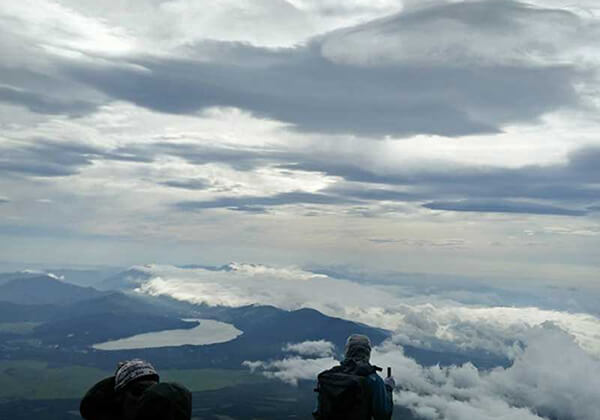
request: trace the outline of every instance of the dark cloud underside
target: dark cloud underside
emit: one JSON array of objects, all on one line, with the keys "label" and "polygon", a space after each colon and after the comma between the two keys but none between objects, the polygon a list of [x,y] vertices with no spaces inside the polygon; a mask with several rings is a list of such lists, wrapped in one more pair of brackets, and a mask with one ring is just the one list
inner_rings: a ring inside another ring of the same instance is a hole
[{"label": "dark cloud underside", "polygon": [[68,176],[77,174],[82,168],[93,164],[94,160],[106,160],[140,162],[146,162],[150,161],[145,156],[106,151],[94,146],[83,143],[69,142],[55,142],[44,140],[38,140],[33,143],[2,149],[0,156],[0,172],[43,177]]},{"label": "dark cloud underside", "polygon": [[547,215],[581,216],[587,213],[584,211],[567,209],[549,205],[541,204],[502,200],[495,201],[475,200],[461,200],[463,201],[445,202],[433,202],[424,204],[424,207],[434,210],[443,210],[463,212],[503,213],[521,213]]},{"label": "dark cloud underside", "polygon": [[[317,56],[314,47],[293,53],[293,59],[264,68],[240,65],[168,60],[137,61],[151,71],[139,72],[126,69],[78,66],[67,69],[73,76],[115,98],[130,101],[147,108],[170,113],[192,113],[212,106],[230,106],[245,109],[259,115],[294,124],[299,130],[335,133],[350,133],[376,136],[424,133],[452,136],[499,131],[504,123],[532,120],[546,112],[578,102],[572,86],[577,73],[569,67],[541,68],[494,67],[469,69],[424,67],[410,64],[381,68],[363,68],[338,65]],[[473,116],[479,113],[490,115],[485,121]]]},{"label": "dark cloud underside", "polygon": [[188,211],[196,211],[205,209],[224,208],[231,210],[251,212],[252,213],[261,213],[265,211],[267,207],[272,207],[299,204],[334,205],[357,203],[357,201],[352,199],[343,197],[323,194],[300,192],[291,192],[287,193],[282,193],[271,196],[233,197],[228,197],[205,201],[183,201],[176,204],[177,209]]},{"label": "dark cloud underside", "polygon": [[[106,150],[80,143],[60,143],[40,140],[35,143],[6,149],[0,157],[0,172],[45,177],[74,175],[97,160],[125,161],[133,163],[149,163],[162,156],[175,156],[197,166],[212,163],[225,164],[239,171],[248,171],[269,167],[281,170],[301,170],[339,177],[344,180],[316,193],[296,192],[254,197],[221,197],[213,200],[181,202],[175,206],[181,210],[197,210],[211,208],[223,208],[254,213],[264,212],[270,207],[292,204],[331,205],[359,205],[388,202],[429,202],[426,207],[440,210],[548,214],[583,215],[586,209],[598,204],[600,171],[595,163],[600,159],[600,148],[588,147],[580,149],[571,154],[567,163],[544,166],[531,165],[516,169],[458,166],[437,168],[433,165],[407,172],[399,171],[387,174],[376,173],[367,167],[358,167],[350,161],[333,163],[324,155],[257,148],[247,150],[161,142]],[[200,191],[215,187],[208,180],[201,178],[174,178],[156,182],[162,185],[174,188]]]},{"label": "dark cloud underside", "polygon": [[[432,62],[406,55],[400,47],[385,52],[382,63],[372,59],[366,66],[328,56],[331,45],[342,41],[344,53],[351,57],[369,53],[360,42],[379,44],[379,36],[390,38],[400,45],[418,43],[413,34],[419,28],[455,29],[458,24],[466,35],[502,36],[515,30],[515,36],[527,36],[527,21],[551,20],[563,31],[581,31],[580,19],[567,12],[531,8],[516,2],[497,2],[470,2],[430,7],[421,11],[404,13],[357,27],[328,34],[313,40],[306,45],[289,49],[269,49],[233,42],[202,42],[188,48],[187,53],[196,58],[185,59],[137,57],[120,64],[134,64],[147,70],[142,71],[131,66],[97,65],[64,61],[62,67],[63,73],[116,99],[126,100],[147,108],[167,113],[188,114],[213,106],[228,106],[242,108],[258,115],[293,124],[298,130],[327,133],[349,133],[372,136],[392,135],[403,136],[420,133],[454,136],[500,131],[504,124],[534,120],[546,113],[562,107],[577,106],[579,99],[573,87],[584,75],[573,66],[532,64],[506,59],[506,64],[494,63],[484,57],[474,58],[467,62],[453,56],[453,49],[470,49],[469,40],[447,47],[423,54],[441,54],[441,59]],[[547,43],[524,40],[521,49],[550,54],[557,47]],[[487,50],[495,48],[490,45],[476,48]]]},{"label": "dark cloud underside", "polygon": [[0,86],[0,102],[5,102],[25,107],[34,113],[52,114],[84,115],[96,110],[97,105],[89,102],[75,100],[73,101],[65,101],[47,96],[18,89]]},{"label": "dark cloud underside", "polygon": [[[589,38],[588,29],[577,16],[565,11],[534,8],[512,0],[427,5],[365,24],[328,33],[293,48],[269,49],[236,42],[202,41],[168,55],[133,54],[80,60],[48,55],[41,58],[51,60],[51,71],[34,70],[1,64],[0,102],[22,106],[35,113],[77,116],[95,111],[100,104],[121,99],[155,111],[176,114],[193,114],[210,107],[221,106],[241,108],[259,116],[289,123],[295,130],[322,133],[345,133],[370,137],[365,143],[386,135],[436,134],[450,136],[500,132],[507,123],[534,122],[545,114],[564,107],[577,108],[581,102],[574,87],[589,77],[573,63],[558,59],[563,40],[574,33]],[[316,193],[292,192],[250,197],[227,196],[174,203],[175,208],[183,211],[222,208],[251,213],[263,213],[272,207],[297,204],[361,207],[366,216],[368,204],[414,202],[438,210],[567,215],[578,216],[597,209],[600,189],[600,148],[583,148],[569,156],[567,163],[544,166],[529,165],[518,169],[460,165],[436,167],[435,163],[425,163],[416,169],[397,168],[383,172],[362,163],[360,158],[330,151],[304,150],[283,147],[261,148],[210,145],[170,142],[132,143],[113,149],[87,144],[85,139],[73,143],[45,137],[29,139],[29,143],[0,144],[0,174],[49,177],[72,176],[100,160],[151,163],[162,157],[175,157],[193,165],[220,164],[244,172],[266,168],[284,176],[286,171],[306,171],[336,178],[340,181]],[[199,194],[215,186],[206,179],[171,177],[153,180],[156,184]],[[539,22],[556,27],[556,38],[541,39],[537,33]],[[364,45],[387,52],[380,57]],[[522,59],[529,55],[549,60]],[[440,39],[429,36],[439,29]],[[509,37],[523,43],[506,42]],[[497,48],[497,56],[489,52]]]}]

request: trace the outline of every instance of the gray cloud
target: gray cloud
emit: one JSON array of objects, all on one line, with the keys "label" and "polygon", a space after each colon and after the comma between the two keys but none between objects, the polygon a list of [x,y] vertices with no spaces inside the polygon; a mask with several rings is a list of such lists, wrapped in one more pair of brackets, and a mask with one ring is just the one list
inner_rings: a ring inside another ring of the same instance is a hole
[{"label": "gray cloud", "polygon": [[[289,204],[365,204],[371,202],[426,202],[425,207],[440,210],[563,215],[581,216],[592,210],[600,195],[600,191],[596,185],[600,179],[600,172],[594,164],[600,157],[600,147],[584,147],[570,154],[567,163],[543,166],[531,165],[519,168],[501,168],[474,166],[430,167],[385,174],[374,173],[366,167],[358,166],[349,161],[334,163],[330,160],[307,153],[252,149],[235,151],[211,147],[187,145],[180,149],[175,145],[158,144],[156,150],[181,157],[195,164],[217,162],[230,165],[239,170],[248,170],[263,166],[273,166],[283,169],[318,172],[331,176],[342,177],[347,183],[339,183],[325,189],[319,194],[289,193],[266,197],[228,197],[202,202],[179,202],[177,207],[184,210],[223,207],[241,211],[262,212],[268,207]],[[169,185],[194,189],[194,183],[187,180],[169,181]]]},{"label": "gray cloud", "polygon": [[[298,130],[337,133],[351,133],[377,136],[425,133],[450,136],[499,131],[505,123],[534,120],[545,113],[564,106],[578,106],[578,97],[572,85],[583,76],[572,66],[472,62],[463,67],[457,57],[448,56],[447,62],[423,63],[396,50],[394,62],[365,66],[350,64],[323,55],[326,47],[341,41],[350,42],[365,31],[367,39],[372,36],[368,31],[375,27],[391,36],[399,42],[412,43],[414,36],[401,30],[406,25],[433,25],[442,17],[476,31],[491,27],[500,32],[513,30],[522,20],[546,19],[551,11],[522,7],[517,2],[499,2],[461,3],[433,7],[427,12],[406,12],[393,19],[372,22],[367,26],[323,36],[302,47],[272,50],[236,43],[201,42],[190,50],[203,60],[141,57],[128,61],[149,70],[141,71],[123,66],[102,66],[64,61],[62,70],[71,77],[116,98],[133,102],[141,106],[167,113],[191,113],[212,106],[231,106],[249,110],[258,115],[292,123]],[[578,17],[560,11],[570,17],[558,23],[578,29]]]},{"label": "gray cloud", "polygon": [[[504,124],[532,120],[560,107],[577,107],[580,99],[572,86],[588,77],[573,65],[558,64],[563,44],[576,32],[584,44],[591,33],[580,18],[566,11],[530,7],[513,1],[433,4],[358,26],[329,33],[294,48],[268,49],[241,43],[207,41],[186,47],[186,58],[135,56],[78,61],[52,56],[52,71],[47,75],[31,70],[14,68],[2,73],[0,100],[24,106],[34,112],[76,115],[89,112],[109,96],[166,113],[188,114],[213,106],[233,106],[292,124],[297,130],[371,135],[427,133],[451,136],[501,130]],[[289,204],[357,205],[352,211],[366,216],[376,214],[366,205],[381,201],[426,203],[425,207],[443,210],[578,215],[596,211],[598,193],[600,148],[582,149],[572,154],[566,164],[543,166],[530,165],[519,169],[461,166],[378,172],[350,157],[331,159],[332,155],[272,148],[236,148],[169,142],[131,145],[110,150],[76,143],[60,143],[43,140],[23,146],[2,148],[0,167],[2,173],[49,177],[73,175],[98,160],[151,162],[159,156],[175,156],[195,165],[222,163],[242,172],[264,167],[315,172],[342,178],[344,182],[316,193],[290,192],[266,197],[222,197],[206,201],[185,201],[174,204],[180,210],[223,208],[249,213],[265,213],[271,207]],[[211,186],[201,179],[175,178],[155,182],[168,187],[203,191]],[[440,44],[421,29],[437,27],[451,42]],[[536,35],[541,24],[556,27],[556,36],[546,40]],[[485,43],[496,36],[498,40],[496,60]],[[534,36],[525,22],[532,22]],[[531,61],[522,49],[537,59]]]},{"label": "gray cloud", "polygon": [[[372,184],[372,186],[334,186],[324,191],[358,199],[381,201],[436,201],[425,206],[430,208],[460,211],[474,211],[545,214],[584,215],[584,207],[597,203],[600,191],[597,185],[600,180],[600,170],[595,163],[600,159],[600,147],[583,147],[570,154],[566,163],[542,166],[530,165],[519,168],[500,168],[473,166],[434,167],[384,174],[379,174],[350,163],[329,164],[313,160],[282,166],[291,169],[321,172],[328,175],[343,177],[346,181]],[[524,202],[515,200],[541,200],[545,202]],[[402,191],[394,190],[400,186]]]},{"label": "gray cloud", "polygon": [[185,180],[173,180],[162,182],[162,185],[168,186],[170,187],[191,190],[203,190],[208,189],[211,185],[207,180],[201,179],[189,179]]},{"label": "gray cloud", "polygon": [[[383,203],[424,202],[426,208],[441,210],[564,215],[579,216],[595,210],[600,192],[597,185],[600,180],[600,171],[595,164],[600,158],[600,147],[587,147],[579,149],[570,154],[566,163],[542,166],[532,165],[519,168],[501,168],[463,165],[439,166],[430,165],[425,168],[382,173],[376,173],[368,167],[354,164],[351,157],[342,158],[336,163],[318,153],[259,148],[234,149],[225,147],[161,142],[139,145],[134,144],[109,150],[80,143],[40,140],[16,147],[6,147],[0,159],[0,171],[35,176],[66,176],[78,173],[81,168],[91,165],[97,160],[109,160],[148,163],[162,156],[175,156],[195,165],[221,163],[240,171],[248,171],[263,167],[273,167],[285,170],[319,172],[329,176],[341,177],[345,182],[338,183],[317,193],[291,192],[267,196],[241,197],[228,196],[205,201],[185,201],[176,203],[176,208],[183,210],[198,210],[210,208],[224,208],[250,213],[264,213],[271,207],[289,204],[338,205],[363,205],[376,202]],[[207,179],[175,178],[157,181],[160,185],[189,190],[204,190],[214,186]],[[365,215],[370,214],[365,208]]]},{"label": "gray cloud", "polygon": [[273,161],[285,158],[286,153],[282,151],[275,151],[258,148],[248,149],[208,145],[170,142],[159,142],[148,145],[135,146],[125,149],[136,155],[146,156],[167,155],[176,156],[192,164],[200,165],[211,163],[221,163],[226,164],[235,169],[244,171],[253,169],[260,166],[264,166]]},{"label": "gray cloud", "polygon": [[[350,163],[328,163],[324,161],[308,160],[301,163],[282,165],[283,168],[319,172],[334,176],[339,176],[349,181],[380,184],[407,185],[421,184],[447,187],[455,184],[465,192],[469,191],[483,193],[490,191],[496,196],[502,188],[511,194],[522,194],[527,197],[533,194],[538,198],[561,197],[567,191],[564,187],[572,187],[572,183],[594,183],[600,181],[600,168],[595,163],[600,157],[600,146],[587,146],[576,150],[570,154],[565,164],[542,165],[529,165],[519,168],[502,168],[478,166],[455,165],[451,167],[436,167],[431,165],[427,168],[405,171],[401,170],[384,174],[377,173],[367,168]],[[594,194],[595,189],[577,185],[576,190],[586,199]],[[551,194],[554,189],[562,194]],[[496,190],[490,188],[490,184],[497,186]],[[526,179],[527,183],[522,182]]]},{"label": "gray cloud", "polygon": [[0,197],[0,205],[2,204],[6,204],[10,202],[10,200],[6,198],[2,197]]},{"label": "gray cloud", "polygon": [[330,195],[314,193],[298,192],[281,193],[271,196],[231,197],[224,197],[213,200],[201,201],[183,201],[175,204],[176,208],[186,211],[196,211],[205,209],[222,208],[226,208],[232,210],[256,213],[262,213],[266,211],[265,207],[273,207],[286,205],[303,204],[335,205],[356,203],[357,201],[347,198]]},{"label": "gray cloud", "polygon": [[24,106],[32,112],[46,114],[58,114],[83,115],[93,111],[98,107],[94,103],[78,100],[72,100],[66,101],[24,90],[8,87],[0,86],[0,102],[7,102],[12,104]]},{"label": "gray cloud", "polygon": [[19,148],[11,148],[3,152],[0,158],[0,171],[4,172],[15,173],[38,176],[67,176],[77,173],[79,169],[84,166],[91,165],[92,161],[90,157],[98,152],[92,146],[57,143],[44,142],[33,143]]},{"label": "gray cloud", "polygon": [[149,162],[147,157],[129,154],[121,151],[106,151],[88,144],[71,142],[56,142],[45,140],[38,140],[33,142],[13,147],[5,147],[0,156],[0,172],[13,173],[32,176],[52,177],[57,176],[67,176],[77,174],[82,167],[92,165],[94,160],[107,160],[141,162]]},{"label": "gray cloud", "polygon": [[383,238],[370,238],[369,241],[373,243],[380,244],[392,244],[396,243],[401,244],[412,247],[433,247],[456,248],[460,248],[465,246],[466,241],[462,239],[429,240],[425,240],[421,239],[417,240],[413,239],[405,239]]},{"label": "gray cloud", "polygon": [[555,215],[582,216],[586,214],[586,211],[568,209],[542,204],[503,200],[494,201],[478,200],[461,200],[463,201],[443,202],[429,202],[422,206],[434,210],[444,210],[464,212],[508,213],[519,213]]}]

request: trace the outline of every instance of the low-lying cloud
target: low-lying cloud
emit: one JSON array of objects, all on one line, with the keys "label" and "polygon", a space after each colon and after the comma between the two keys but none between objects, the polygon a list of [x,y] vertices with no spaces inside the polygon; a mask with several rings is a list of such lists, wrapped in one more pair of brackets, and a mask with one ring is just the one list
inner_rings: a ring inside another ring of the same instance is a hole
[{"label": "low-lying cloud", "polygon": [[[310,307],[329,315],[343,318],[394,331],[394,343],[441,351],[468,353],[474,351],[484,351],[512,359],[518,354],[531,328],[550,322],[574,336],[577,343],[591,354],[600,355],[600,319],[587,313],[572,313],[530,306],[514,307],[491,305],[483,298],[478,303],[473,293],[470,305],[453,300],[453,293],[437,292],[431,295],[425,284],[420,291],[400,286],[391,287],[363,284],[295,268],[278,268],[249,264],[232,264],[217,269],[185,269],[168,266],[151,266],[137,267],[149,277],[141,281],[138,292],[154,295],[166,295],[180,300],[211,305],[238,306],[254,304],[270,305],[289,310]],[[343,299],[338,298],[343,290]]]},{"label": "low-lying cloud", "polygon": [[290,353],[294,353],[303,356],[311,356],[328,357],[333,355],[335,348],[333,343],[323,340],[319,340],[317,341],[306,341],[299,343],[290,343],[285,346],[282,350]]},{"label": "low-lying cloud", "polygon": [[292,356],[281,360],[273,361],[247,361],[243,362],[243,366],[248,367],[251,371],[260,373],[269,378],[278,379],[293,385],[297,385],[299,380],[309,380],[314,379],[319,372],[328,368],[337,362],[331,357],[312,359],[305,359],[298,356]]},{"label": "low-lying cloud", "polygon": [[[552,325],[546,325],[528,330],[524,347],[516,357],[510,367],[481,371],[469,363],[459,366],[442,367],[438,366],[424,367],[404,355],[403,348],[389,341],[373,349],[371,360],[375,364],[392,367],[397,386],[394,395],[395,404],[408,408],[420,418],[430,420],[490,420],[500,418],[526,420],[540,420],[550,418],[560,420],[600,420],[600,410],[596,402],[600,396],[600,378],[592,373],[600,370],[600,362],[581,349],[568,334]],[[317,373],[338,363],[334,360],[325,358],[304,358],[294,357],[281,360],[244,362],[245,366],[266,376],[294,384],[301,380],[315,381]]]}]

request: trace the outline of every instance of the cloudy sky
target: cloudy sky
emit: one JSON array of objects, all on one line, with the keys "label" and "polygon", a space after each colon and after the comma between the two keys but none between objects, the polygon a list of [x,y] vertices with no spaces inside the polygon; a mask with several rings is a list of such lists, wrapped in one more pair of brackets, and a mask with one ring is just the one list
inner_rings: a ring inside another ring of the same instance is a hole
[{"label": "cloudy sky", "polygon": [[600,9],[594,0],[532,0],[529,4],[507,0],[458,1],[368,0],[222,0],[210,3],[187,0],[120,0],[109,3],[83,0],[0,0],[0,258],[4,266],[29,263],[126,265],[151,262],[175,264],[244,261],[271,264],[469,276],[490,283],[528,282],[561,287],[593,287],[599,273],[600,209],[599,29]]}]

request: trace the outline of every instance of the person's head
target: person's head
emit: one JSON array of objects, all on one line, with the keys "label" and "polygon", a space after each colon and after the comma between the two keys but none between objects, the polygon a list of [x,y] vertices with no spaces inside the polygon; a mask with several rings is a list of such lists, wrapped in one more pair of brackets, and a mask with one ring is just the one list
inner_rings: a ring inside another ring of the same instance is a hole
[{"label": "person's head", "polygon": [[160,378],[155,368],[148,362],[138,359],[133,359],[119,364],[115,373],[115,393],[119,404],[121,408],[121,417],[126,420],[135,418],[140,400],[146,389],[158,383]]},{"label": "person's head", "polygon": [[368,362],[370,358],[371,348],[371,344],[370,340],[367,336],[359,334],[351,334],[347,339],[345,347],[345,359],[350,360]]}]

